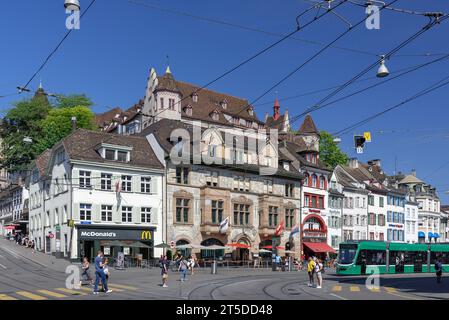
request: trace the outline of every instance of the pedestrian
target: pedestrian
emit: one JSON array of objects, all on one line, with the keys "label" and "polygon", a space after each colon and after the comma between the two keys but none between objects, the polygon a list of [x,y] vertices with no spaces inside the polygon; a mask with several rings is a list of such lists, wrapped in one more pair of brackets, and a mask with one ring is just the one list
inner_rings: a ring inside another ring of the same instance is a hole
[{"label": "pedestrian", "polygon": [[191,275],[194,275],[195,259],[194,260],[193,256],[190,256],[188,260],[189,266],[190,272],[191,270]]},{"label": "pedestrian", "polygon": [[109,261],[107,257],[104,261],[103,267],[103,271],[105,275],[105,284],[107,285],[103,285],[102,290],[104,292],[106,292],[105,288],[109,287],[108,286],[108,283],[110,274],[108,266]]},{"label": "pedestrian", "polygon": [[93,285],[93,280],[90,275],[89,268],[90,268],[90,264],[86,256],[83,259],[82,268],[83,272],[82,273],[82,280],[80,281],[80,285],[82,285],[82,281],[89,281],[90,284]]},{"label": "pedestrian", "polygon": [[317,287],[315,288],[322,288],[322,274],[324,266],[323,267],[323,262],[319,259],[317,259],[315,263],[315,271],[317,279]]},{"label": "pedestrian", "polygon": [[182,256],[181,255],[178,271],[179,271],[181,272],[181,276],[180,281],[183,282],[187,279],[188,263],[184,257]]},{"label": "pedestrian", "polygon": [[275,265],[276,269],[276,270],[281,271],[281,267],[280,269],[281,263],[281,258],[280,256],[276,254],[275,259],[276,267]]},{"label": "pedestrian", "polygon": [[437,283],[442,283],[442,273],[443,269],[441,261],[442,260],[438,257],[436,262],[435,265],[436,275],[437,279]]},{"label": "pedestrian", "polygon": [[314,285],[314,277],[313,275],[315,267],[315,263],[312,258],[313,257],[309,257],[307,265],[307,269],[309,278],[309,282],[308,285],[309,287],[313,287]]},{"label": "pedestrian", "polygon": [[168,265],[169,263],[167,259],[167,257],[166,255],[162,257],[162,261],[160,262],[162,281],[162,287],[166,288],[167,287],[168,287],[167,283],[168,277]]},{"label": "pedestrian", "polygon": [[104,265],[103,260],[103,251],[99,250],[96,258],[95,259],[95,273],[96,277],[94,289],[93,294],[98,294],[98,286],[101,280],[104,289],[106,293],[109,293],[113,291],[109,289],[108,288],[106,280],[106,276],[103,269]]}]

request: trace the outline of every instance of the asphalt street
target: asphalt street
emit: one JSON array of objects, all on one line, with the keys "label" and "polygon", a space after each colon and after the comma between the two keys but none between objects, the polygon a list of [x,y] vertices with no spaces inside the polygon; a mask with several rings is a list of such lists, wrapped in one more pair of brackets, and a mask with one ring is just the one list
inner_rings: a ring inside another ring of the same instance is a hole
[{"label": "asphalt street", "polygon": [[145,269],[135,268],[123,270],[112,270],[109,282],[113,292],[109,294],[92,295],[92,286],[83,286],[79,289],[67,289],[66,280],[69,275],[65,273],[69,262],[19,246],[9,241],[0,239],[0,300],[62,300],[66,299],[83,300],[152,300],[156,299],[183,300],[351,300],[406,300],[449,299],[449,279],[443,279],[443,284],[437,284],[434,275],[396,275],[380,276],[378,289],[366,287],[366,277],[342,277],[329,270],[325,273],[323,289],[307,287],[307,275],[306,271],[278,272],[265,269],[239,268],[218,268],[218,274],[211,274],[209,269],[198,269],[193,276],[189,276],[187,282],[180,282],[178,272],[169,272],[168,288],[161,287],[160,268]]}]

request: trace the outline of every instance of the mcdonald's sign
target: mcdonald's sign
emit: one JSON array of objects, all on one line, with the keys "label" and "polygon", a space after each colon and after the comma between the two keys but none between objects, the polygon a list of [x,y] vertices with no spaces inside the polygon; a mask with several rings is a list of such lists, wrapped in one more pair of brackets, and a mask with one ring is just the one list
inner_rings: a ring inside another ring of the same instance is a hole
[{"label": "mcdonald's sign", "polygon": [[151,232],[149,231],[142,231],[141,234],[141,240],[150,240],[152,239],[151,234]]}]

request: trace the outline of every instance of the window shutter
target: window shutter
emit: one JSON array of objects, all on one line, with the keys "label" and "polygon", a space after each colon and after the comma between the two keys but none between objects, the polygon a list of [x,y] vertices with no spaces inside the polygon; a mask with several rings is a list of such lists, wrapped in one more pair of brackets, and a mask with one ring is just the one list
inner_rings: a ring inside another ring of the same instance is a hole
[{"label": "window shutter", "polygon": [[154,176],[152,176],[150,181],[150,185],[151,191],[150,189],[151,194],[158,194],[158,181],[159,181],[158,177]]},{"label": "window shutter", "polygon": [[160,208],[156,208],[152,207],[151,210],[151,223],[153,224],[157,224],[158,220],[158,209]]}]

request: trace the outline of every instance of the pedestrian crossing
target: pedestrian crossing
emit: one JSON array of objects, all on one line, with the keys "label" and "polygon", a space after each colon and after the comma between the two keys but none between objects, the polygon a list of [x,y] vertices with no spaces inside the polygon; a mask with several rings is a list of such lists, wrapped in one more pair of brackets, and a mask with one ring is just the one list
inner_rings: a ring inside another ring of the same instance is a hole
[{"label": "pedestrian crossing", "polygon": [[335,285],[331,287],[330,291],[334,293],[343,292],[349,292],[347,291],[354,293],[361,292],[362,289],[364,289],[374,293],[379,293],[383,292],[392,293],[397,293],[397,289],[396,288],[388,287],[382,287],[378,288],[374,287],[372,288],[368,288],[365,286],[354,285],[350,285],[346,287],[344,287],[341,285]]},{"label": "pedestrian crossing", "polygon": [[[85,296],[93,293],[93,286],[83,286],[78,289],[59,288],[49,289],[26,290],[18,291],[10,293],[0,293],[0,301],[8,301],[19,300],[34,300],[39,301],[53,299],[63,299],[72,298],[78,296]],[[113,292],[122,292],[137,291],[140,289],[134,286],[126,285],[116,284],[112,284],[108,286]]]}]

